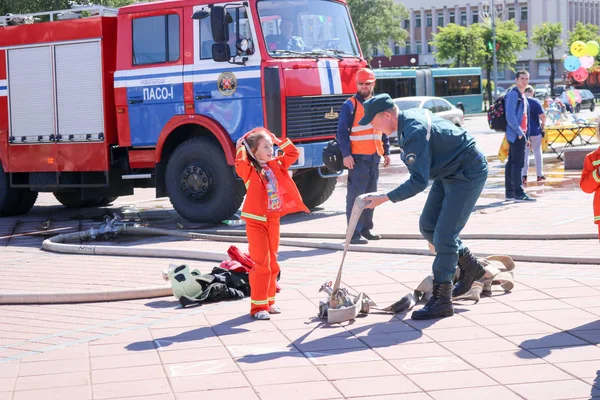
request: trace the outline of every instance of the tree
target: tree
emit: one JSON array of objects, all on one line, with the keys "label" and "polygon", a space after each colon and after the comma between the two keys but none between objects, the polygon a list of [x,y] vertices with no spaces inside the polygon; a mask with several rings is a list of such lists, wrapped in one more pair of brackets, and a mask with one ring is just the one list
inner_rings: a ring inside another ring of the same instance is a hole
[{"label": "tree", "polygon": [[123,6],[133,4],[135,0],[100,0],[92,1],[80,0],[79,2],[70,0],[0,0],[0,15],[6,15],[7,13],[18,14],[23,14],[49,11],[71,9],[71,4],[88,5],[102,5],[102,6],[118,8]]},{"label": "tree", "polygon": [[600,43],[599,27],[596,25],[588,23],[589,24],[584,24],[578,21],[575,27],[572,31],[569,31],[568,38],[568,47],[570,48],[571,44],[575,41],[579,40],[585,42],[592,40],[596,41]]},{"label": "tree", "polygon": [[[527,47],[526,33],[519,30],[514,20],[502,21],[497,19],[496,26],[496,35],[497,51],[496,49],[497,63],[500,66],[505,66],[514,71],[514,66],[517,60],[517,54]],[[492,43],[492,32],[490,23],[479,23],[471,26],[473,34],[477,36],[481,40],[484,45],[484,50],[476,55],[475,63],[482,66],[485,72],[487,77],[491,77],[493,68],[493,49],[486,44]],[[493,100],[490,78],[487,83],[486,88],[489,103],[491,104]]]},{"label": "tree", "polygon": [[544,23],[540,26],[533,27],[533,35],[532,40],[539,48],[537,55],[539,57],[547,57],[550,64],[550,79],[551,97],[554,97],[554,81],[556,72],[555,59],[555,50],[562,45],[562,41],[561,37],[562,33],[562,24],[559,22],[554,24],[550,23]]},{"label": "tree", "polygon": [[434,39],[430,44],[436,47],[434,53],[437,61],[443,62],[447,62],[453,67],[469,66],[474,65],[478,55],[485,51],[484,44],[471,28],[467,28],[463,26],[450,23],[447,27],[440,28],[439,33],[433,35]]},{"label": "tree", "polygon": [[392,56],[392,50],[389,45],[390,39],[400,46],[404,46],[406,40],[409,36],[408,32],[401,28],[403,20],[409,17],[403,5],[392,0],[348,0],[348,5],[353,23],[356,30],[360,45],[366,57],[371,60],[374,48],[381,48],[387,57]]}]

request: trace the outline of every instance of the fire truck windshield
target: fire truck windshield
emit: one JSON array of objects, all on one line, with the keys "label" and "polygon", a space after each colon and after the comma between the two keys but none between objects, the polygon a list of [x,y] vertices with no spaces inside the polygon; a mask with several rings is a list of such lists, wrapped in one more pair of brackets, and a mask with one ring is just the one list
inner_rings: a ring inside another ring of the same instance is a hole
[{"label": "fire truck windshield", "polygon": [[335,54],[335,57],[360,57],[360,53],[347,8],[344,4],[333,1],[323,0],[298,0],[280,1],[258,0],[257,7],[267,51],[271,57],[314,57]]}]

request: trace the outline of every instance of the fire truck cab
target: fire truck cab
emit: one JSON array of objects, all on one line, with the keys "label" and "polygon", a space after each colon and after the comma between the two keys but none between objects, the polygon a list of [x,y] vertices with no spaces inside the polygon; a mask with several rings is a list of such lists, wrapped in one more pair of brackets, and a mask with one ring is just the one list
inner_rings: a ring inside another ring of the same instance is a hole
[{"label": "fire truck cab", "polygon": [[229,218],[240,206],[246,189],[234,172],[235,143],[245,132],[262,125],[281,137],[289,137],[300,149],[301,155],[291,171],[306,204],[312,208],[324,202],[332,194],[337,180],[323,173],[322,149],[336,133],[339,108],[355,90],[354,73],[365,66],[344,0],[255,0],[240,2],[209,3],[204,0],[176,0],[131,5],[115,11],[98,7],[32,15],[52,20],[30,24],[9,25],[6,16],[0,22],[0,52],[0,216],[26,213],[34,205],[38,192],[51,192],[66,207],[104,206],[119,196],[132,194],[135,187],[155,187],[157,197],[168,196],[176,211],[189,221],[216,222]]}]

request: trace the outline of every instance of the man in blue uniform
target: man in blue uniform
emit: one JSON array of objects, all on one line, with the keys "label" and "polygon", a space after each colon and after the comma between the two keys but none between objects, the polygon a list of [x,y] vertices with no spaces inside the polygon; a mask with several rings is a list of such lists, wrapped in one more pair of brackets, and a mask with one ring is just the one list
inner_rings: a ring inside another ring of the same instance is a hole
[{"label": "man in blue uniform", "polygon": [[[467,293],[475,280],[481,279],[485,273],[483,267],[458,237],[465,225],[487,179],[488,170],[486,158],[477,148],[475,140],[464,130],[422,108],[400,111],[388,94],[380,94],[363,103],[365,117],[360,120],[360,124],[369,124],[387,134],[397,131],[403,159],[410,173],[410,178],[389,193],[368,197],[367,208],[373,208],[387,201],[398,202],[414,196],[427,188],[430,179],[433,183],[419,221],[420,232],[435,247],[436,255],[433,263],[434,283],[433,296],[423,308],[413,312],[412,319],[429,319],[453,315],[452,298]],[[460,277],[453,288],[453,279],[457,264],[460,269]]]},{"label": "man in blue uniform", "polygon": [[[364,115],[362,103],[372,97],[376,77],[371,69],[363,68],[357,71],[355,78],[358,93],[345,101],[341,109],[338,123],[337,138],[343,158],[343,164],[348,170],[346,209],[347,220],[349,221],[356,197],[365,193],[376,192],[379,175],[379,166],[382,156],[384,160],[383,167],[387,167],[390,163],[389,152],[389,137],[374,129],[371,125],[364,126],[357,123]],[[378,240],[382,238],[373,231],[373,210],[364,210],[357,224],[351,240],[351,244],[367,244],[369,240]]]}]

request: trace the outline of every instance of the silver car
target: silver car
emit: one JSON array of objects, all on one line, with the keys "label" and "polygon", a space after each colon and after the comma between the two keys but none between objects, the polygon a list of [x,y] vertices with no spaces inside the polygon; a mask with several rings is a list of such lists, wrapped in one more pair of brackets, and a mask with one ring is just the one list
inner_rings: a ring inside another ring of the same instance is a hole
[{"label": "silver car", "polygon": [[458,127],[462,127],[464,123],[464,114],[462,110],[456,107],[443,98],[428,96],[413,96],[411,97],[405,97],[393,99],[393,100],[400,110],[405,110],[413,108],[421,108],[430,110],[433,113],[451,122]]}]

